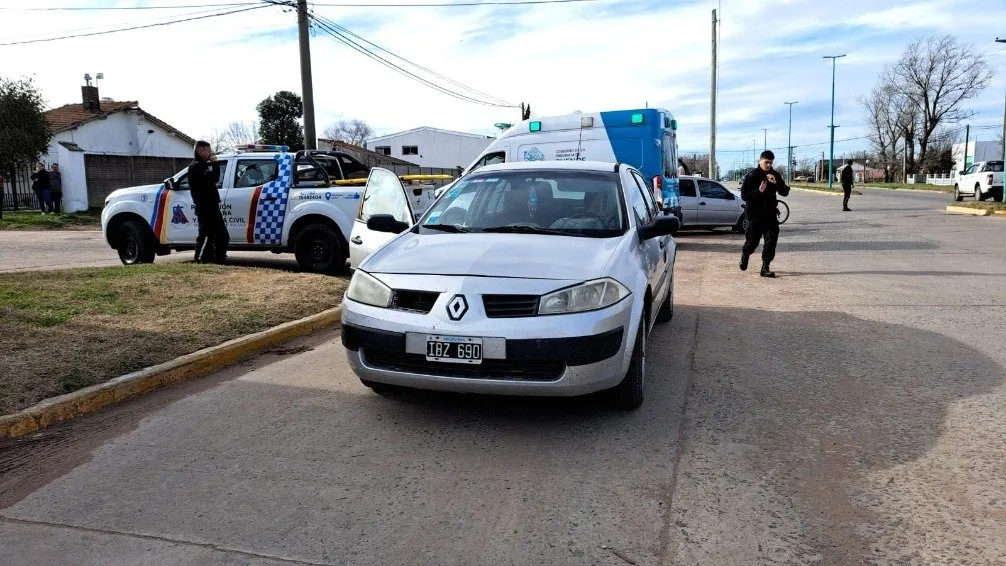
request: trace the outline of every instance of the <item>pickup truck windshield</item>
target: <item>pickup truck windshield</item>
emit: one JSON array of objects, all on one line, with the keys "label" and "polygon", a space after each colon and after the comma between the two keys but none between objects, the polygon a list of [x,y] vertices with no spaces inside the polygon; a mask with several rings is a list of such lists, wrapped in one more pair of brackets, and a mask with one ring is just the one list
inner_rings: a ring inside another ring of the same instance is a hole
[{"label": "pickup truck windshield", "polygon": [[[420,223],[420,230],[429,233],[467,233],[488,232],[542,234],[585,237],[613,237],[624,233],[626,226],[623,198],[618,176],[613,172],[572,171],[567,170],[543,171],[510,171],[471,175],[462,179],[431,207]],[[461,230],[443,229],[444,225],[453,225]]]}]

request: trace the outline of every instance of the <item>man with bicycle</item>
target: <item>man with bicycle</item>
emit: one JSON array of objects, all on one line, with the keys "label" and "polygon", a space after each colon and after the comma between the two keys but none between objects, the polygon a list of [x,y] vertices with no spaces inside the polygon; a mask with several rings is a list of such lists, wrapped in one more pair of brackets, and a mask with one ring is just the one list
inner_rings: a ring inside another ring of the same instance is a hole
[{"label": "man with bicycle", "polygon": [[772,151],[766,150],[761,153],[758,167],[749,172],[744,178],[741,190],[742,198],[746,204],[747,227],[740,265],[742,271],[747,269],[749,257],[754,253],[763,237],[761,276],[771,278],[776,276],[770,268],[770,263],[774,260],[779,231],[779,221],[777,215],[777,195],[787,196],[791,189],[783,182],[783,176],[773,169],[774,155]]}]

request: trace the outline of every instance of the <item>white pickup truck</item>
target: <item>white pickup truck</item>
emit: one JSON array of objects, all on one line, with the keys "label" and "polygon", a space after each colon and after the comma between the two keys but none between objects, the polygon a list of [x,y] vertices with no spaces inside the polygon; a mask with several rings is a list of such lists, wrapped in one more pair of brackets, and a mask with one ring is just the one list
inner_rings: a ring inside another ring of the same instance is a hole
[{"label": "white pickup truck", "polygon": [[[240,150],[217,156],[222,170],[218,184],[222,211],[230,236],[229,249],[270,251],[274,253],[294,253],[298,264],[306,271],[332,273],[345,268],[349,250],[348,240],[370,169],[350,156],[339,152],[303,151],[288,154],[286,146],[249,145]],[[101,215],[102,230],[108,245],[116,249],[123,264],[151,263],[157,255],[166,255],[172,251],[193,250],[198,232],[198,223],[188,185],[186,169],[158,184],[119,189],[107,196]]]},{"label": "white pickup truck", "polygon": [[1004,161],[992,161],[976,162],[965,171],[960,172],[954,187],[954,197],[956,201],[961,201],[966,196],[973,196],[976,201],[983,201],[991,195],[994,200],[998,195],[998,200],[1003,201],[1003,181]]}]

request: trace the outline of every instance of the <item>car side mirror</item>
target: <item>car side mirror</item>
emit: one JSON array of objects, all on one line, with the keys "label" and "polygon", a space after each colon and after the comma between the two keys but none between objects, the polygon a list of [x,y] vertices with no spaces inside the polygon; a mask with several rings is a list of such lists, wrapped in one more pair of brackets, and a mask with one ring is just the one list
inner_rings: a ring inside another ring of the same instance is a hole
[{"label": "car side mirror", "polygon": [[639,235],[642,240],[646,240],[661,236],[672,235],[677,233],[680,227],[680,222],[677,216],[672,215],[668,216],[657,216],[653,221],[639,229]]},{"label": "car side mirror", "polygon": [[385,214],[379,214],[368,217],[367,228],[373,231],[380,232],[384,232],[396,234],[403,232],[410,227],[406,222],[399,221],[391,215]]},{"label": "car side mirror", "polygon": [[174,191],[175,189],[175,184],[173,178],[169,177],[164,180],[164,183],[167,189]]}]

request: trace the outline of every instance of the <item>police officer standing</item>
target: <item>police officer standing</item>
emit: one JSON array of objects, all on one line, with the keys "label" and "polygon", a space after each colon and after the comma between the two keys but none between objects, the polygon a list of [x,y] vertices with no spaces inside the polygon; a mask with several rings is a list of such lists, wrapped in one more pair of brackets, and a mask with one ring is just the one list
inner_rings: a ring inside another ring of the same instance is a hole
[{"label": "police officer standing", "polygon": [[219,193],[216,185],[220,177],[220,166],[208,142],[200,140],[195,145],[194,154],[195,160],[188,166],[188,181],[191,195],[199,225],[196,245],[195,258],[196,263],[214,263],[221,264],[225,263],[229,237],[226,224],[219,207],[220,201]]},{"label": "police officer standing", "polygon": [[855,177],[853,169],[853,160],[847,160],[846,164],[841,173],[841,182],[843,189],[844,196],[843,205],[843,211],[851,211],[848,205],[851,195]]},{"label": "police officer standing", "polygon": [[769,149],[761,153],[758,167],[745,176],[741,190],[743,199],[746,204],[746,214],[748,222],[740,265],[741,270],[747,270],[749,258],[757,248],[761,239],[765,238],[762,250],[762,265],[760,273],[762,277],[775,277],[775,273],[770,270],[770,263],[774,260],[779,231],[776,195],[787,196],[791,189],[784,183],[782,175],[773,169],[774,155]]}]

